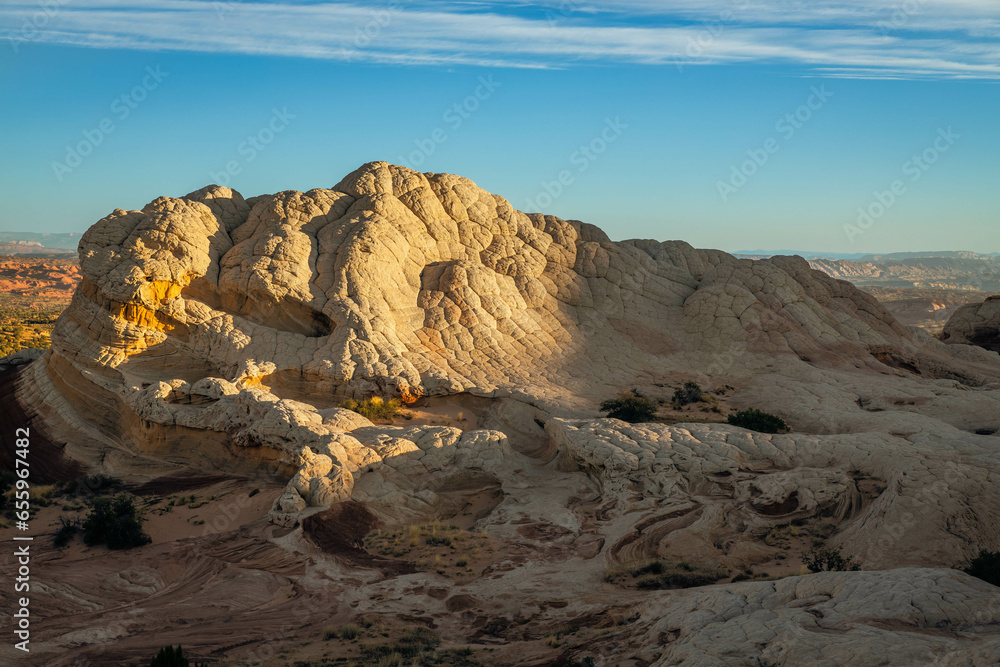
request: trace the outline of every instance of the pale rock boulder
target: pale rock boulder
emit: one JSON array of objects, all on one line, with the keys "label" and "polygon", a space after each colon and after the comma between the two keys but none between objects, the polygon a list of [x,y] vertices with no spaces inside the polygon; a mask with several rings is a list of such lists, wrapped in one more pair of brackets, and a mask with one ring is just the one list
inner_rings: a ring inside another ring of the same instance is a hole
[{"label": "pale rock boulder", "polygon": [[[377,161],[363,166],[333,187],[245,198],[217,185],[178,198],[160,197],[139,211],[117,210],[91,227],[79,244],[84,279],[52,335],[52,349],[16,370],[16,399],[66,455],[89,467],[140,480],[186,468],[273,478],[288,485],[271,507],[270,520],[292,528],[305,513],[348,499],[362,502],[384,523],[398,525],[457,515],[472,506],[475,528],[539,557],[506,564],[470,586],[471,592],[520,616],[525,601],[563,597],[568,614],[601,614],[619,601],[640,619],[600,645],[601,664],[774,665],[876,663],[891,651],[901,664],[996,664],[1000,657],[996,589],[953,570],[981,548],[1000,550],[1000,355],[967,345],[948,345],[902,327],[873,297],[790,256],[752,262],[677,241],[613,241],[594,225],[515,210],[508,201],[454,174],[425,174]],[[860,560],[866,570],[918,566],[914,569],[837,573],[655,593],[605,589],[604,568],[656,556],[743,568],[769,558],[761,539],[772,528],[823,517],[839,522],[829,544]],[[598,417],[599,402],[631,387],[668,398],[672,387],[691,378],[710,388],[729,385],[732,407],[756,406],[784,416],[793,432],[772,437],[721,424],[635,425]],[[406,402],[463,394],[491,403],[474,431],[436,425],[378,425],[338,406],[346,399],[388,394]],[[963,343],[993,320],[992,301],[963,313],[951,329]],[[360,593],[358,605],[374,604],[370,591],[400,598],[400,584],[393,578]]]},{"label": "pale rock boulder", "polygon": [[[680,376],[740,386],[732,401],[779,411],[795,428],[840,439],[784,441],[845,457],[798,457],[771,444],[781,469],[754,490],[779,504],[794,495],[803,508],[854,504],[844,462],[882,447],[892,450],[942,439],[964,456],[975,448],[971,431],[990,429],[997,413],[1000,360],[921,338],[904,328],[868,294],[811,268],[802,258],[778,257],[756,262],[674,241],[613,241],[594,225],[523,212],[458,175],[420,173],[378,161],[363,166],[332,188],[245,198],[231,189],[211,186],[179,198],[160,197],[139,211],[116,211],[90,228],[79,243],[84,279],[53,333],[51,350],[20,374],[18,395],[74,459],[139,475],[161,474],[179,463],[284,480],[306,504],[323,506],[351,496],[387,501],[363,479],[379,470],[468,465],[502,482],[512,452],[581,466],[617,497],[628,484],[616,470],[639,473],[650,491],[670,498],[684,474],[654,428],[589,446],[557,429],[541,430],[553,418],[596,417],[598,402],[629,386],[655,389]],[[386,394],[406,400],[465,393],[497,402],[482,423],[492,429],[469,433],[435,427],[385,428],[338,407],[344,398]],[[703,479],[745,464],[727,435],[692,430],[699,436],[676,437]],[[935,555],[953,563],[965,549],[944,535]],[[402,499],[412,484],[392,482],[402,512],[418,511]],[[869,522],[857,544],[881,524]]]},{"label": "pale rock boulder", "polygon": [[642,647],[637,653],[622,645],[608,647],[599,664],[611,665],[627,655],[657,666],[714,667],[753,667],[764,664],[785,667],[804,665],[969,665],[979,667],[995,664],[1000,652],[1000,638],[984,629],[1000,624],[1000,597],[993,586],[951,570],[900,569],[887,572],[832,572],[775,581],[710,587],[658,595],[639,605],[640,627],[627,644]]},{"label": "pale rock boulder", "polygon": [[292,526],[298,521],[299,515],[309,506],[293,486],[290,485],[281,496],[276,499],[269,515],[271,521],[276,524],[284,526]]},{"label": "pale rock boulder", "polygon": [[[599,485],[603,500],[613,504],[615,513],[633,515],[633,522],[645,525],[641,539],[623,541],[624,557],[615,556],[619,546],[612,545],[609,553],[618,560],[629,560],[641,545],[645,554],[682,560],[697,556],[734,567],[741,565],[726,554],[743,553],[732,545],[743,542],[749,550],[768,530],[798,519],[827,515],[843,521],[831,543],[869,568],[927,564],[962,564],[983,548],[1000,549],[1000,488],[987,480],[1000,477],[1000,459],[990,439],[950,436],[908,440],[888,434],[867,433],[826,436],[762,434],[726,425],[633,425],[613,419],[578,421],[552,419],[545,428],[559,450],[564,470],[582,470]],[[883,489],[875,499],[864,500],[857,485],[860,479],[879,480]],[[674,526],[657,539],[658,525],[670,526],[680,514],[700,517],[698,521]],[[966,512],[966,502],[974,502],[975,512]]]},{"label": "pale rock boulder", "polygon": [[0,371],[5,371],[11,368],[17,367],[29,364],[33,362],[44,355],[44,350],[28,348],[0,358]]},{"label": "pale rock boulder", "polygon": [[1000,296],[992,296],[982,303],[976,304],[968,304],[960,308],[954,313],[945,326],[941,338],[945,342],[951,344],[973,344],[994,352],[1000,352]]},{"label": "pale rock boulder", "polygon": [[[209,187],[179,199],[159,198],[141,211],[117,211],[94,226],[80,243],[84,282],[54,336],[54,353],[78,368],[98,368],[140,381],[169,374],[193,382],[215,376],[241,387],[263,386],[279,395],[329,407],[330,396],[386,391],[405,398],[470,392],[481,395],[525,393],[537,401],[553,400],[568,406],[645,375],[688,365],[710,367],[718,355],[778,355],[786,365],[798,357],[833,364],[863,362],[875,368],[881,360],[915,355],[913,337],[867,294],[812,269],[801,258],[777,257],[757,263],[674,241],[611,241],[600,229],[584,223],[519,212],[504,200],[455,175],[419,173],[384,163],[370,163],[330,190],[287,192],[245,200],[228,188]],[[748,373],[757,362],[747,358],[729,370]]]}]

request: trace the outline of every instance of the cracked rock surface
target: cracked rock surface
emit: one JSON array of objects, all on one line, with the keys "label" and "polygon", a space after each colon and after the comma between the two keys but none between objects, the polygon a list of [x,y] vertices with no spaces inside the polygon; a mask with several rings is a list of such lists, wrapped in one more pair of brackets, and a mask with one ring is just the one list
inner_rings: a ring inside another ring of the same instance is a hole
[{"label": "cracked rock surface", "polygon": [[[241,632],[255,633],[290,588],[311,610],[349,599],[353,613],[421,614],[442,632],[474,642],[494,641],[525,661],[590,656],[603,665],[997,664],[1000,660],[1000,589],[956,571],[982,548],[1000,551],[1000,356],[970,342],[995,319],[994,301],[955,314],[947,344],[902,326],[873,297],[790,256],[752,262],[677,241],[613,240],[591,224],[517,211],[505,200],[456,175],[419,173],[378,161],[365,165],[332,188],[247,197],[213,185],[180,198],[160,197],[140,211],[117,210],[90,228],[80,243],[83,279],[44,356],[24,355],[0,368],[16,375],[16,401],[68,461],[140,484],[183,470],[249,477],[276,485],[267,510],[233,532],[149,546],[139,573],[107,596],[117,604],[169,605],[171,582],[158,577],[157,559],[186,559],[193,582],[226,563],[259,577],[259,587],[215,589],[222,606],[254,598]],[[458,579],[364,554],[365,531],[461,517],[496,556],[473,577]],[[666,402],[685,380],[719,391],[728,409],[761,408],[785,418],[791,431],[771,436],[728,425],[720,413],[690,412],[670,423],[630,424],[600,417],[598,403],[628,388]],[[89,623],[122,621],[87,582],[64,570],[72,585],[44,592],[68,618],[86,608],[91,620],[61,634],[54,620],[44,631],[50,656],[74,646],[92,649]],[[652,559],[706,565],[725,573],[715,585],[650,592],[616,585],[608,572]],[[792,543],[800,529],[861,564],[862,570],[733,583],[734,575],[757,568],[782,576],[800,574]],[[457,416],[376,423],[339,405],[374,395],[396,397],[417,413],[452,400]],[[552,630],[573,623],[602,629],[582,648],[560,655],[541,641]],[[215,656],[228,655],[212,631],[191,640]],[[141,655],[139,634],[124,630],[118,640]],[[226,621],[207,612],[206,628]],[[599,625],[618,613],[627,623]]]},{"label": "cracked rock surface", "polygon": [[1000,353],[1000,296],[994,296],[979,304],[968,304],[959,308],[949,320],[942,333],[942,340],[948,343],[969,344],[979,346],[991,351]]}]

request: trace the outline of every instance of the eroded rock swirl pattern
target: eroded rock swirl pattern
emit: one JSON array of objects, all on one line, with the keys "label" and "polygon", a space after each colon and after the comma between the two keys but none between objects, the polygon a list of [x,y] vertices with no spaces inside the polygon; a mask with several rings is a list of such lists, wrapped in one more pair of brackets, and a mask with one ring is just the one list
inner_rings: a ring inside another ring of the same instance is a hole
[{"label": "eroded rock swirl pattern", "polygon": [[[385,526],[449,517],[472,499],[485,499],[475,525],[511,549],[508,564],[463,585],[437,581],[447,592],[420,603],[443,631],[469,637],[491,618],[551,625],[629,608],[636,616],[593,641],[591,653],[604,665],[996,664],[1000,657],[1000,590],[954,570],[982,548],[1000,550],[1000,354],[972,345],[948,345],[900,325],[873,297],[790,256],[752,262],[677,241],[612,241],[594,225],[520,211],[464,178],[371,162],[331,188],[248,198],[215,185],[179,198],[160,197],[140,211],[116,211],[90,228],[79,245],[84,279],[54,332],[52,350],[18,375],[18,399],[67,457],[85,467],[144,480],[181,468],[246,475],[288,484],[256,531],[263,536],[344,501],[360,503]],[[860,561],[864,570],[668,591],[612,591],[602,576],[608,567],[649,558],[695,561],[735,571],[774,559],[769,531],[819,517],[836,524],[828,543]],[[664,400],[682,380],[732,387],[731,405],[780,413],[792,428],[787,435],[764,435],[724,424],[633,424],[598,418],[598,402],[631,387]],[[338,406],[346,397],[393,395],[409,403],[441,397],[463,401],[479,428],[439,425],[378,425]],[[406,576],[426,582],[434,573],[378,578],[340,562],[357,589],[335,579],[309,603],[352,595],[361,611],[401,607]],[[302,564],[301,577],[323,571],[322,555],[296,551],[308,538],[294,532],[262,543]],[[485,611],[462,615],[440,601],[459,596],[479,601]],[[506,646],[534,640],[528,628],[504,635]],[[55,632],[49,641],[53,651],[71,642]],[[157,574],[152,591],[173,586]]]}]

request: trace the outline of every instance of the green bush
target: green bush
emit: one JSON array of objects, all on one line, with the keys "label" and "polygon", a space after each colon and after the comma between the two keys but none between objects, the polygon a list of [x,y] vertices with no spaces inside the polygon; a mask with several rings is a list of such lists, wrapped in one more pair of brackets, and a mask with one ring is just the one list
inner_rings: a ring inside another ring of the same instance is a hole
[{"label": "green bush", "polygon": [[649,422],[655,417],[657,407],[654,402],[638,393],[636,389],[630,392],[622,392],[617,398],[607,400],[601,403],[600,410],[606,413],[608,418],[613,418],[632,423]]},{"label": "green bush", "polygon": [[387,399],[377,396],[360,401],[353,399],[347,399],[341,403],[339,407],[354,411],[373,421],[382,419],[391,420],[397,415],[405,417],[410,414],[402,410],[402,404],[399,399],[391,398]]},{"label": "green bush", "polygon": [[784,420],[777,416],[752,408],[747,410],[735,412],[728,415],[728,424],[763,433],[777,433],[788,428]]},{"label": "green bush", "polygon": [[142,513],[137,509],[133,498],[125,494],[121,494],[113,498],[100,497],[91,501],[91,510],[83,524],[84,540],[88,546],[105,544],[112,549],[127,549],[151,543],[151,539],[142,529]]},{"label": "green bush", "polygon": [[968,574],[981,579],[996,586],[1000,586],[1000,552],[992,552],[985,550],[981,550],[977,556],[973,558],[968,567],[963,570]]},{"label": "green bush", "polygon": [[844,558],[839,549],[814,548],[806,552],[802,557],[802,561],[811,572],[836,571],[855,571],[860,570],[860,565],[851,558]]},{"label": "green bush", "polygon": [[672,407],[675,409],[680,409],[686,405],[699,402],[703,400],[703,391],[697,383],[689,381],[684,384],[683,388],[675,390],[672,400]]}]

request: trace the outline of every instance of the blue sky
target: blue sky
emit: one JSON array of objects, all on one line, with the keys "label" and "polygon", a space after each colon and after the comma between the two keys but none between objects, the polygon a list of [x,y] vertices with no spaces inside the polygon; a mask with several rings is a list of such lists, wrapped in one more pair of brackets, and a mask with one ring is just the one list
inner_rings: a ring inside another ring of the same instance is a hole
[{"label": "blue sky", "polygon": [[519,207],[596,223],[614,238],[684,239],[699,247],[856,252],[956,249],[1000,252],[1000,130],[1000,4],[994,0],[902,0],[895,2],[756,0],[622,0],[618,2],[391,2],[382,3],[50,0],[0,3],[0,120],[6,130],[0,144],[0,230],[79,232],[115,208],[138,208],[159,195],[179,196],[212,182],[226,182],[245,195],[331,186],[363,162],[382,159],[427,171],[459,172]]}]

